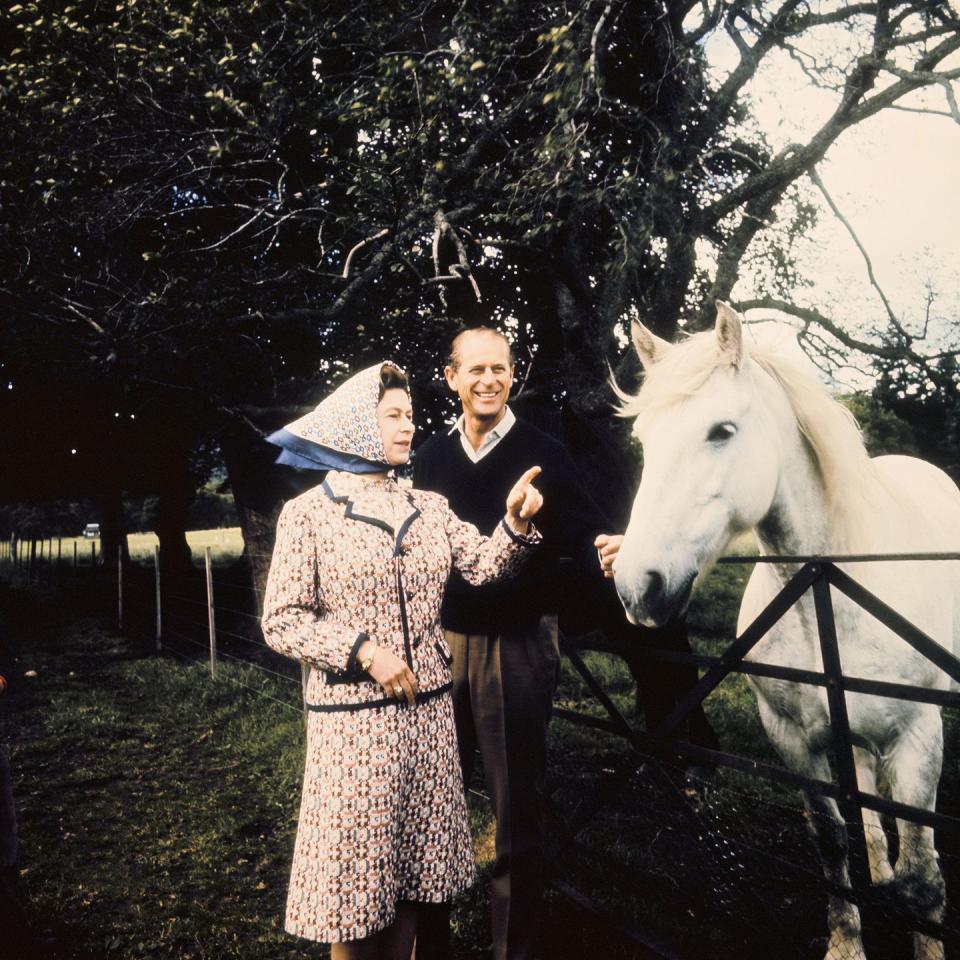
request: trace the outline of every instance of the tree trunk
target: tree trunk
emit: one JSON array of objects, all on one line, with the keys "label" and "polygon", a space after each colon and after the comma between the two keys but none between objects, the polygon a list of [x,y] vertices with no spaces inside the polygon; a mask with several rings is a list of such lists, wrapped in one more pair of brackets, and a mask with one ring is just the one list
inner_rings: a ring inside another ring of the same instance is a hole
[{"label": "tree trunk", "polygon": [[118,548],[122,548],[124,563],[130,560],[127,541],[127,525],[123,507],[122,492],[116,484],[110,483],[99,494],[97,501],[101,516],[101,552],[102,562],[111,569],[115,569],[117,560]]},{"label": "tree trunk", "polygon": [[289,468],[277,466],[274,462],[277,450],[251,430],[243,431],[231,425],[219,438],[241,526],[244,543],[243,555],[256,597],[256,613],[262,613],[262,599],[272,552],[277,518],[284,501],[320,480],[324,474],[311,472],[305,480]]},{"label": "tree trunk", "polygon": [[154,528],[160,542],[160,557],[161,579],[167,581],[188,576],[193,572],[192,553],[185,537],[189,511],[195,495],[195,479],[190,469],[186,450],[171,450],[164,469],[159,479],[159,496]]}]

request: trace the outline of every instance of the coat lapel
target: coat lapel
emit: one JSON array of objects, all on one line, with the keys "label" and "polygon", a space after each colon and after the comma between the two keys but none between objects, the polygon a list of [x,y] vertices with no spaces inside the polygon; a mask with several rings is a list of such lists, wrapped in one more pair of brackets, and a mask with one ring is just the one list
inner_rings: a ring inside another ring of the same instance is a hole
[{"label": "coat lapel", "polygon": [[351,476],[332,471],[322,483],[323,490],[333,501],[344,505],[344,517],[350,520],[371,524],[387,533],[394,542],[395,553],[401,552],[402,541],[414,521],[420,516],[420,512],[407,492],[366,483]]}]

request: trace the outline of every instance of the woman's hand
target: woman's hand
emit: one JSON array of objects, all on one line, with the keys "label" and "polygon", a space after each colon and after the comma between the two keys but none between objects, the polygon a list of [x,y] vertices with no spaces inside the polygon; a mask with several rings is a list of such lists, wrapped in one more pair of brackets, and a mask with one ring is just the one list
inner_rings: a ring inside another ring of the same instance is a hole
[{"label": "woman's hand", "polygon": [[538,465],[528,469],[510,491],[506,499],[507,521],[511,528],[520,535],[525,535],[529,529],[529,520],[541,509],[543,502],[542,494],[532,485],[532,481],[542,471]]},{"label": "woman's hand", "polygon": [[416,677],[403,660],[390,650],[378,646],[370,641],[366,641],[358,650],[358,661],[362,661],[373,655],[373,662],[370,666],[368,672],[371,678],[381,685],[387,695],[399,700],[404,698],[412,705],[419,690]]}]

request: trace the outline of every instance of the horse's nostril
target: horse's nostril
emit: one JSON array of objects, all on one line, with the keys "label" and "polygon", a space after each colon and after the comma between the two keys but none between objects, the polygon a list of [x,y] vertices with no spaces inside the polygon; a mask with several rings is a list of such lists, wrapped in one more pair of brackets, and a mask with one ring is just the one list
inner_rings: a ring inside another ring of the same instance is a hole
[{"label": "horse's nostril", "polygon": [[644,576],[644,580],[643,597],[647,605],[655,604],[663,594],[664,586],[664,580],[662,575],[658,571],[652,570],[647,570]]}]

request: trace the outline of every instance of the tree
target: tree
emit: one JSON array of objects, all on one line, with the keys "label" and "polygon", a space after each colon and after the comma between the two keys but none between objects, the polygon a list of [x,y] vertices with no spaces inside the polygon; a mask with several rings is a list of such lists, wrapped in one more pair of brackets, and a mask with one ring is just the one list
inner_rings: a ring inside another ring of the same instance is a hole
[{"label": "tree", "polygon": [[[621,338],[633,313],[663,336],[703,326],[715,299],[730,297],[745,266],[764,279],[762,304],[792,310],[790,248],[813,214],[799,187],[845,130],[925,87],[943,87],[956,115],[950,57],[960,46],[960,17],[944,0],[856,2],[616,0],[543,3],[362,2],[125,0],[109,7],[87,0],[66,6],[17,4],[0,82],[7,113],[0,190],[8,264],[2,281],[14,350],[31,352],[35,371],[44,369],[51,340],[62,365],[97,373],[145,408],[168,413],[164,441],[183,454],[179,424],[195,441],[216,436],[229,465],[240,514],[251,536],[266,530],[282,488],[264,467],[261,433],[282,423],[290,409],[318,399],[351,366],[389,355],[409,368],[421,389],[417,404],[434,423],[446,408],[443,390],[429,390],[438,366],[437,347],[458,323],[495,322],[513,327],[529,402],[565,402],[570,415],[596,424],[609,419],[608,363],[628,378],[636,368]],[[750,119],[748,87],[767,57],[779,49],[805,60],[823,83],[835,82],[835,108],[810,140],[774,152]],[[827,316],[806,313],[806,320],[851,346],[918,361],[915,345],[889,318],[890,342],[851,337]],[[735,43],[739,61],[725,76],[710,71],[704,44],[719,32]],[[832,30],[849,40],[831,64],[820,64],[809,52]],[[624,477],[606,480],[610,502],[633,484]]]},{"label": "tree", "polygon": [[877,403],[882,405],[901,421],[907,423],[914,436],[917,455],[934,463],[949,473],[960,484],[960,380],[955,359],[947,355],[919,371],[902,359],[898,362],[877,362],[878,376],[873,395]]},{"label": "tree", "polygon": [[867,393],[862,391],[840,398],[854,416],[861,430],[866,448],[872,457],[890,454],[911,455],[918,454],[913,428],[907,421],[883,405],[876,393]]}]

